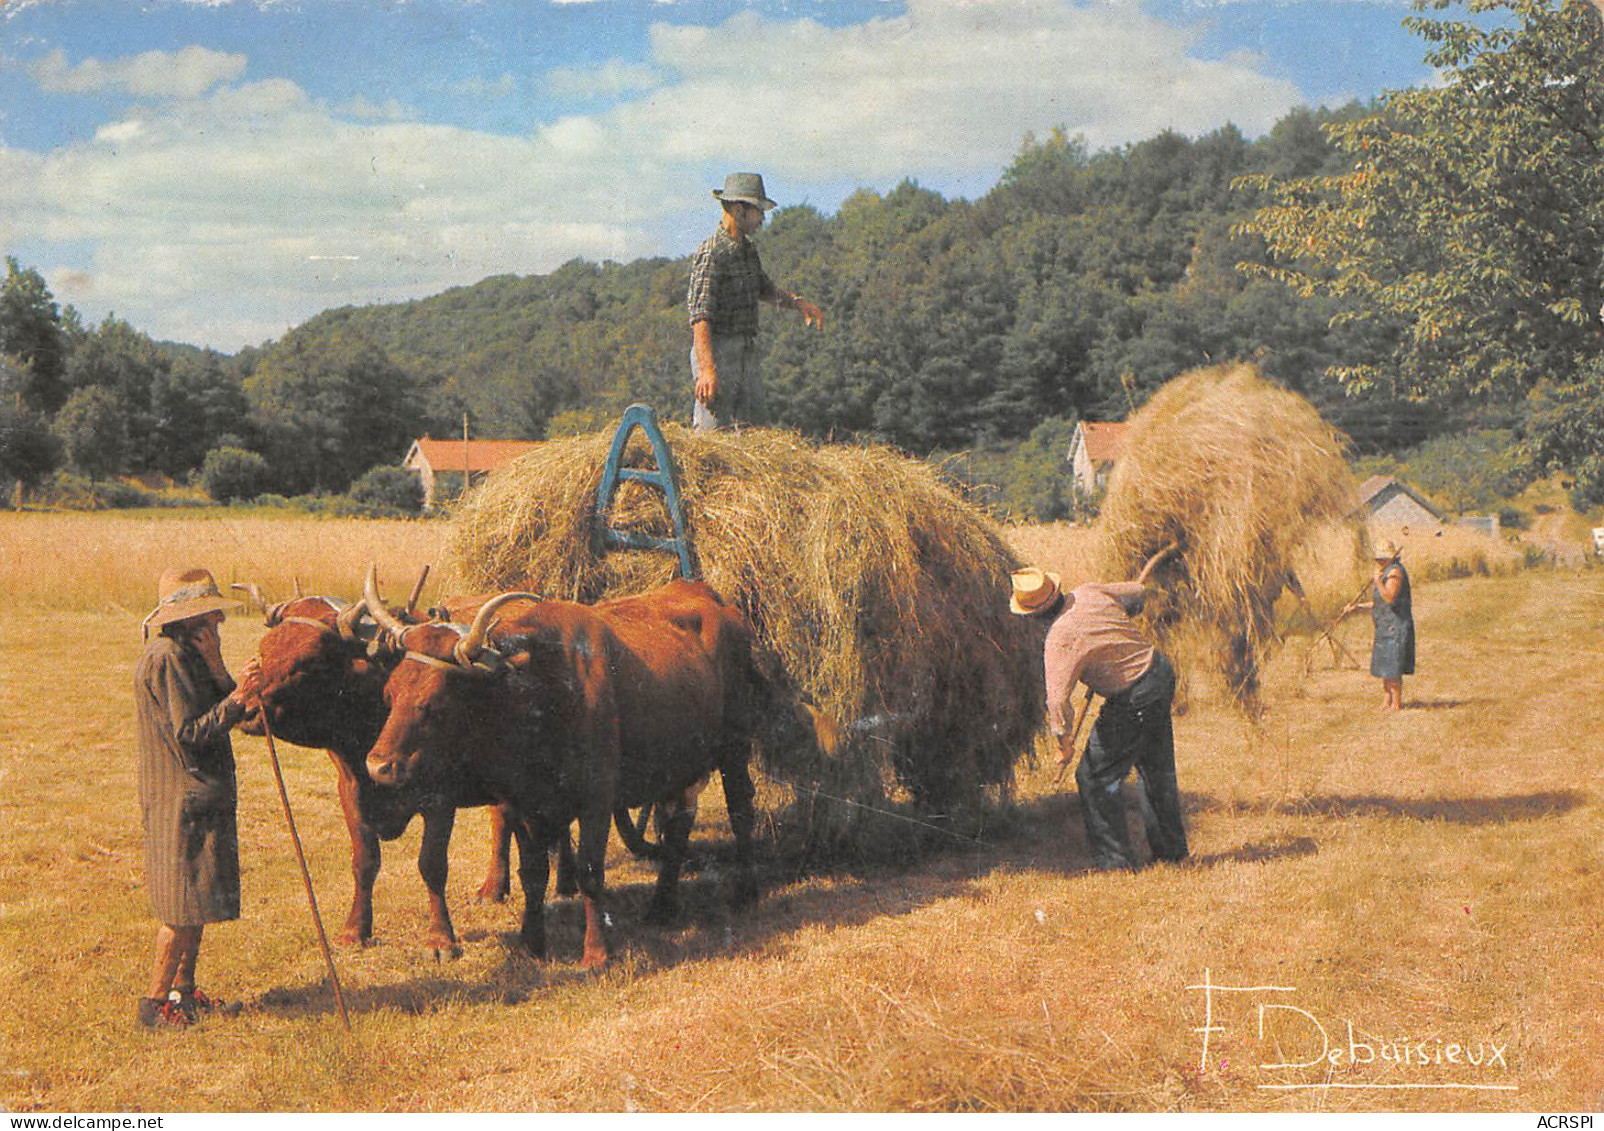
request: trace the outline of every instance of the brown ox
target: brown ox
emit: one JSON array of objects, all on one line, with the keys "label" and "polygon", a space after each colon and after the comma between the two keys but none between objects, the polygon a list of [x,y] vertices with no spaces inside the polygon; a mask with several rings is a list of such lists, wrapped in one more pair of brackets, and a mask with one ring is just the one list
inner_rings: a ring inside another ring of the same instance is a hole
[{"label": "brown ox", "polygon": [[[430,913],[424,944],[436,952],[459,953],[445,897],[449,843],[457,807],[490,804],[493,798],[458,781],[452,789],[413,788],[397,790],[376,787],[366,773],[365,758],[384,722],[383,688],[392,664],[368,656],[374,623],[363,619],[364,607],[320,597],[301,597],[264,610],[269,628],[259,645],[263,682],[261,697],[275,735],[295,744],[326,750],[337,771],[339,795],[351,842],[354,895],[339,943],[357,946],[371,940],[373,925],[372,892],[381,862],[380,842],[401,836],[414,815],[422,815],[424,828],[417,866],[428,890]],[[507,847],[497,828],[492,835],[492,859],[478,898],[501,900],[508,887]],[[449,614],[470,618],[484,600],[479,597],[450,605]],[[261,734],[259,718],[245,724],[246,731]]]},{"label": "brown ox", "polygon": [[[648,594],[589,606],[506,593],[485,604],[466,633],[447,625],[405,625],[387,614],[375,614],[405,654],[385,685],[388,718],[367,759],[372,780],[396,788],[450,788],[452,782],[471,782],[509,805],[520,848],[520,878],[526,895],[521,940],[537,957],[545,954],[543,907],[548,874],[545,846],[559,842],[573,819],[579,821],[578,882],[587,907],[583,967],[604,965],[603,865],[610,816],[616,809],[685,799],[715,769],[721,774],[737,855],[736,902],[750,902],[756,895],[751,856],[754,790],[748,767],[756,712],[768,692],[752,663],[749,629],[740,613],[700,582],[676,581]],[[680,805],[664,829],[662,859],[650,914],[655,920],[670,917],[693,812]],[[368,606],[382,610],[370,575]]]}]

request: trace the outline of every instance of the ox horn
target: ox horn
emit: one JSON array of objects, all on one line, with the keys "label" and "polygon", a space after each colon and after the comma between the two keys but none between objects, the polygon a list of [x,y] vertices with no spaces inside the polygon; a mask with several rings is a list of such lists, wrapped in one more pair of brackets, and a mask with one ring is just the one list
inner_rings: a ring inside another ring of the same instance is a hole
[{"label": "ox horn", "polygon": [[525,599],[537,601],[542,600],[537,594],[520,591],[501,593],[488,601],[481,607],[467,633],[455,648],[454,655],[458,663],[465,667],[471,667],[484,651],[486,638],[494,625],[493,614],[504,605],[514,600]]},{"label": "ox horn", "polygon": [[415,585],[405,609],[409,615],[413,615],[430,572],[430,564],[425,564]]},{"label": "ox horn", "polygon": [[364,584],[364,596],[358,607],[364,607],[367,611],[386,633],[399,642],[407,627],[388,610],[378,592],[376,564],[371,564]]},{"label": "ox horn", "polygon": [[356,627],[367,607],[367,602],[365,598],[336,613],[336,628],[342,640],[353,641],[357,639],[355,631]]}]

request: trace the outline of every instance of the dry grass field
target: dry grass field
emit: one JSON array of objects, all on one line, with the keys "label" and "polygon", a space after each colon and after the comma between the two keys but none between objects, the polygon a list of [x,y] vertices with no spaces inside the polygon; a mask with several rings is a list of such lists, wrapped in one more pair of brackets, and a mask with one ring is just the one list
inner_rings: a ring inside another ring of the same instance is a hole
[{"label": "dry grass field", "polygon": [[[200,984],[246,1003],[244,1015],[178,1034],[135,1031],[131,1015],[147,971],[152,929],[143,889],[129,682],[153,576],[173,559],[194,560],[285,592],[292,566],[312,585],[351,595],[370,556],[399,589],[437,550],[443,525],[199,520],[0,515],[0,1105],[21,1110],[823,1110],[1416,1111],[1596,1110],[1604,1100],[1604,724],[1604,572],[1536,571],[1417,584],[1421,674],[1406,681],[1407,711],[1384,717],[1369,674],[1322,663],[1302,676],[1307,637],[1293,636],[1266,676],[1267,714],[1254,730],[1204,689],[1176,722],[1179,774],[1194,859],[1129,875],[1091,874],[1071,778],[1052,765],[1021,766],[1016,790],[973,839],[933,831],[923,858],[809,873],[770,847],[763,859],[764,897],[754,912],[733,916],[723,901],[727,832],[715,789],[705,798],[681,922],[669,929],[642,924],[651,873],[613,851],[616,963],[599,977],[578,971],[582,910],[574,899],[547,905],[553,959],[538,964],[512,949],[518,908],[472,902],[488,854],[483,812],[460,815],[449,892],[465,955],[440,963],[415,944],[426,924],[415,828],[385,848],[373,947],[336,955],[354,1027],[344,1034],[334,1012],[262,741],[238,736],[244,918],[207,930]],[[348,843],[323,753],[279,746],[325,921],[337,927],[350,895]],[[1014,531],[1021,554],[1072,573],[1082,547],[1070,527]],[[251,655],[261,622],[237,615],[223,629],[231,666]],[[1363,657],[1369,626],[1353,621],[1341,637]]]}]

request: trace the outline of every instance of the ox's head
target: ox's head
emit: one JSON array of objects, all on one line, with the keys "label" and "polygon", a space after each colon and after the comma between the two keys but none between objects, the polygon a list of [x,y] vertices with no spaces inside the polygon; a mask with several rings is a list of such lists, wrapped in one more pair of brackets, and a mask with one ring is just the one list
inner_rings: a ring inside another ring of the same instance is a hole
[{"label": "ox's head", "polygon": [[442,773],[457,752],[480,744],[475,731],[486,724],[489,705],[499,691],[510,661],[491,641],[501,607],[513,600],[539,599],[534,593],[502,593],[479,606],[470,626],[437,622],[406,624],[389,613],[378,596],[375,573],[370,569],[365,587],[365,605],[372,610],[397,661],[384,686],[383,701],[388,715],[366,759],[368,775],[379,785],[397,787]]},{"label": "ox's head", "polygon": [[[379,728],[384,671],[369,658],[369,643],[378,632],[361,603],[349,605],[335,597],[299,597],[270,606],[263,602],[267,631],[258,644],[262,673],[261,703],[275,734],[297,744],[338,750],[364,748]],[[248,733],[262,733],[262,718],[255,716],[244,725]]]}]

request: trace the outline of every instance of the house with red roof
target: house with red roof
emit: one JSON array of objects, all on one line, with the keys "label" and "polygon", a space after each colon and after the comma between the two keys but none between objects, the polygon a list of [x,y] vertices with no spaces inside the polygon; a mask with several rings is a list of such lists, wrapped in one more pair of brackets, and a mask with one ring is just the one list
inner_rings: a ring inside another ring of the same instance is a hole
[{"label": "house with red roof", "polygon": [[1067,455],[1071,467],[1075,496],[1079,499],[1091,499],[1101,494],[1106,488],[1109,476],[1120,453],[1127,425],[1123,422],[1104,422],[1082,421],[1077,423]]},{"label": "house with red roof", "polygon": [[403,462],[404,467],[419,474],[424,490],[426,510],[433,510],[439,500],[461,494],[465,480],[470,485],[505,463],[536,448],[536,441],[433,439],[426,436],[413,442]]}]

